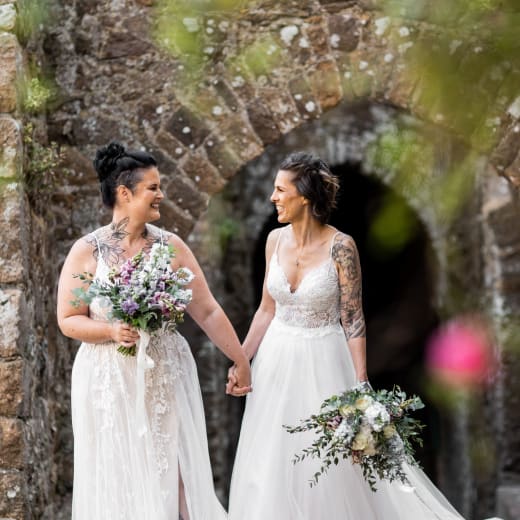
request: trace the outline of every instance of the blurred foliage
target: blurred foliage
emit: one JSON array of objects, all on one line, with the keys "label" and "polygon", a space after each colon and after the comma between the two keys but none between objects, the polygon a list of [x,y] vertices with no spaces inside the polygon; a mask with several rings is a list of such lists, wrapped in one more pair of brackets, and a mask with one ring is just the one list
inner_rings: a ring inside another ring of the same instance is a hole
[{"label": "blurred foliage", "polygon": [[54,0],[17,0],[16,5],[17,9],[16,34],[20,42],[25,45],[32,37],[40,33],[51,20],[52,14],[52,7],[54,4]]},{"label": "blurred foliage", "polygon": [[35,124],[31,122],[27,122],[24,126],[23,130],[24,154],[24,177],[25,189],[32,208],[40,215],[44,215],[51,209],[50,199],[55,191],[57,185],[63,182],[64,176],[68,174],[68,170],[62,167],[64,157],[59,147],[56,142],[44,143],[40,142],[40,137]]},{"label": "blurred foliage", "polygon": [[[414,86],[409,102],[412,111],[437,126],[398,121],[377,139],[369,151],[368,165],[376,169],[399,194],[416,204],[415,210],[428,213],[441,228],[447,230],[474,192],[476,175],[485,167],[481,157],[489,155],[510,122],[509,115],[520,116],[520,39],[517,34],[520,23],[520,4],[515,0],[374,0],[373,21],[386,17],[389,31],[384,30],[385,46],[399,57],[403,83]],[[244,35],[238,43],[232,33],[241,17],[266,2],[248,0],[159,0],[156,7],[156,38],[184,65],[187,90],[197,91],[196,82],[208,76],[208,67],[219,66],[220,73],[249,78],[266,75],[286,58],[277,35],[269,25],[258,24],[258,30]],[[404,246],[414,233],[409,213],[390,196],[372,225],[372,238],[388,251],[395,251]],[[283,13],[285,3],[288,11],[290,2],[282,1],[269,3],[266,11]],[[195,98],[194,109],[200,103]]]}]

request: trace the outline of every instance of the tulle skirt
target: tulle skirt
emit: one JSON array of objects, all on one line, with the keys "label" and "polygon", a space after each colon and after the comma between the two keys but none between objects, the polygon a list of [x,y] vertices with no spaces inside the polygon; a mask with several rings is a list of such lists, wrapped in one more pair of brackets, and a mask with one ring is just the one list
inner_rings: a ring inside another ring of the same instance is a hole
[{"label": "tulle skirt", "polygon": [[178,333],[163,333],[158,337],[153,338],[147,351],[155,363],[154,368],[146,371],[145,401],[147,434],[138,436],[136,420],[136,358],[124,356],[118,353],[114,344],[82,344],[75,359],[72,376],[72,417],[74,436],[74,461],[73,520],[179,520],[179,478],[183,482],[190,520],[224,520],[226,515],[214,492],[201,394],[195,364],[187,343]]},{"label": "tulle skirt", "polygon": [[339,324],[316,329],[287,326],[275,318],[268,329],[253,363],[253,392],[248,396],[232,478],[229,511],[229,520],[453,520],[462,518],[435,487],[421,470],[411,467],[405,468],[413,488],[403,486],[399,483],[377,482],[377,492],[372,492],[363,477],[359,467],[344,459],[321,477],[317,485],[311,488],[309,483],[321,463],[313,459],[293,464],[293,456],[312,443],[312,432],[289,434],[282,425],[296,425],[303,419],[318,411],[323,399],[355,385],[355,372],[343,331]]}]

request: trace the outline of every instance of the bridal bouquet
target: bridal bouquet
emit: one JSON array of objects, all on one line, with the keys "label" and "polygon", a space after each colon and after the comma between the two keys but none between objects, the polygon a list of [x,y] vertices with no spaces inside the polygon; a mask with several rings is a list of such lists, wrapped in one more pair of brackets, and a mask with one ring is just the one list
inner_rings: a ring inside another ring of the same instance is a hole
[{"label": "bridal bouquet", "polygon": [[311,486],[317,484],[319,477],[327,471],[331,464],[337,465],[340,459],[351,459],[353,463],[360,465],[364,476],[373,491],[376,491],[376,477],[391,481],[398,480],[405,484],[409,484],[401,463],[405,461],[411,464],[417,464],[413,457],[414,451],[412,442],[423,445],[419,433],[423,425],[408,414],[425,406],[417,395],[409,398],[397,386],[392,391],[384,390],[365,390],[354,388],[345,392],[338,396],[333,396],[324,401],[319,413],[304,420],[296,427],[284,426],[291,433],[314,431],[317,435],[313,443],[294,458],[294,464],[308,457],[320,458],[323,464],[311,481]]},{"label": "bridal bouquet", "polygon": [[[193,280],[193,273],[188,269],[182,267],[174,271],[171,267],[171,260],[175,256],[173,246],[154,243],[148,256],[142,251],[126,261],[117,269],[111,270],[107,282],[96,279],[89,273],[75,275],[89,285],[87,289],[78,288],[73,291],[77,299],[73,303],[77,305],[81,302],[90,304],[94,298],[104,299],[111,308],[109,317],[129,324],[149,333],[158,329],[165,323],[175,325],[183,321],[184,312],[192,297],[192,291],[184,287]],[[136,346],[129,347],[119,346],[118,351],[126,355],[136,356]]]}]

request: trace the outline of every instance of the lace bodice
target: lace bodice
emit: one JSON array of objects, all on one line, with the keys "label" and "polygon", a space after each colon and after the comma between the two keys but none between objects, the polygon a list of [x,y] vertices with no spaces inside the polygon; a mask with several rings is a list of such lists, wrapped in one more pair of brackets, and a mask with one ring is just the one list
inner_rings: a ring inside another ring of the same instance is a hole
[{"label": "lace bodice", "polygon": [[340,300],[340,293],[337,274],[332,258],[308,272],[293,293],[278,259],[278,254],[276,250],[271,257],[267,281],[267,288],[276,303],[275,318],[287,325],[303,328],[315,329],[339,324],[340,318],[339,304]]}]

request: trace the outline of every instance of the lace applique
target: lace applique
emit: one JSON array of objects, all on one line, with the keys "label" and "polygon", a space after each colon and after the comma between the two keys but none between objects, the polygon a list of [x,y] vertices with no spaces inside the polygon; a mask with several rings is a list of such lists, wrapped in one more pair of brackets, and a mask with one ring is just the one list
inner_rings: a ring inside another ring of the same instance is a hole
[{"label": "lace applique", "polygon": [[285,274],[279,263],[276,251],[271,258],[267,284],[268,291],[276,302],[275,316],[278,321],[287,325],[307,329],[315,329],[337,325],[340,321],[339,305],[340,301],[340,293],[336,269],[331,260],[308,272],[294,292],[291,292],[290,287]]}]

